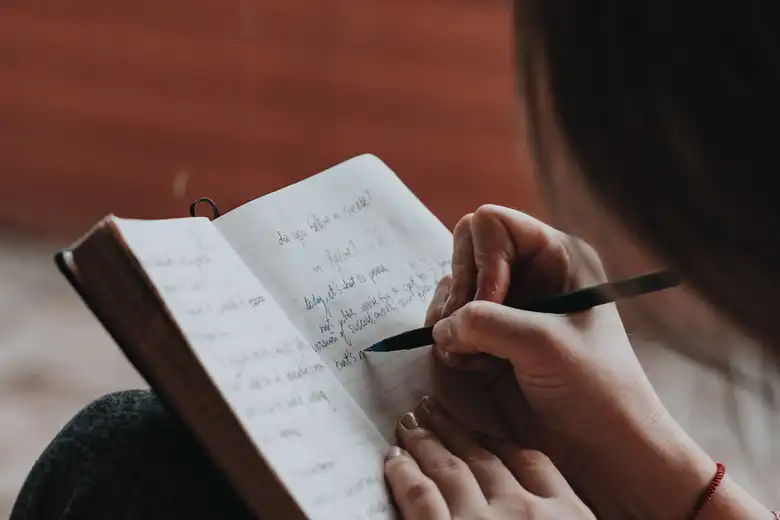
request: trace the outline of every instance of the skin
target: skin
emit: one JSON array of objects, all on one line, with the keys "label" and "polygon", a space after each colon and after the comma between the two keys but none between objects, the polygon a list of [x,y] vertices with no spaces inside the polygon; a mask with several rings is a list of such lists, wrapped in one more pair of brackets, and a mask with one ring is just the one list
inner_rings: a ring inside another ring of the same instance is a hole
[{"label": "skin", "polygon": [[511,518],[519,520],[543,518],[561,518],[596,519],[573,491],[566,480],[547,457],[536,451],[518,449],[514,443],[499,439],[475,435],[432,399],[426,398],[398,423],[398,436],[405,449],[397,448],[390,451],[387,460],[387,479],[404,518],[443,520],[454,518]]},{"label": "skin", "polygon": [[[426,318],[433,325],[437,359],[454,369],[483,371],[513,433],[512,439],[477,441],[448,414],[427,400],[409,416],[399,423],[398,442],[407,452],[392,450],[387,462],[387,479],[403,516],[408,520],[469,519],[591,519],[595,511],[599,518],[686,518],[714,475],[715,464],[672,418],[654,391],[635,356],[615,305],[606,305],[575,316],[551,316],[516,310],[501,305],[511,280],[530,296],[581,287],[604,279],[604,270],[596,252],[585,244],[525,214],[498,206],[485,206],[463,218],[454,231],[453,277],[441,280]],[[770,513],[727,476],[699,520],[773,518]],[[557,483],[552,487],[535,487],[539,481]]]}]

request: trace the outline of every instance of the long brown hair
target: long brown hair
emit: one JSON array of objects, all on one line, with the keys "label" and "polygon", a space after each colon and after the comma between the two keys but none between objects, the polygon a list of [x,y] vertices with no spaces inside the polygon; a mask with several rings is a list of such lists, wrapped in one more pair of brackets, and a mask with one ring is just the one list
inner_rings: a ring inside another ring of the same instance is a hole
[{"label": "long brown hair", "polygon": [[779,240],[780,206],[773,177],[780,176],[780,141],[776,128],[780,123],[780,4],[767,0],[751,0],[741,3],[688,2],[677,0],[518,0],[515,11],[516,40],[521,86],[531,106],[528,116],[534,127],[534,101],[538,96],[529,63],[542,58],[557,127],[580,167],[586,183],[600,202],[682,274],[693,288],[776,354],[780,352],[780,247]]}]

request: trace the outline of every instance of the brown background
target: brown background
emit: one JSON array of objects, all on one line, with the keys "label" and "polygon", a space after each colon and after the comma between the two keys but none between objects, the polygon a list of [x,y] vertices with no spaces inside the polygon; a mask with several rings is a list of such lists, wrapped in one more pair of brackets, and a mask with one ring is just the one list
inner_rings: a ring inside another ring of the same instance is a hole
[{"label": "brown background", "polygon": [[510,7],[507,1],[407,0],[339,0],[229,1],[218,0],[106,2],[102,0],[5,1],[0,11],[0,177],[4,201],[0,206],[0,223],[72,239],[105,214],[149,218],[186,215],[190,200],[208,194],[226,209],[303,178],[354,155],[370,151],[386,161],[430,208],[450,226],[464,213],[487,201],[518,207],[534,213],[541,211],[519,141],[520,132],[513,90]]}]

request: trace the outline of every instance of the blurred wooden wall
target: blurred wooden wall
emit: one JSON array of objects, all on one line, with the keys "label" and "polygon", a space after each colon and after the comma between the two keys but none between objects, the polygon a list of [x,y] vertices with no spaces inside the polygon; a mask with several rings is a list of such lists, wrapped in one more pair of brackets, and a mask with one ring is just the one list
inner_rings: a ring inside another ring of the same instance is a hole
[{"label": "blurred wooden wall", "polygon": [[534,185],[522,152],[511,64],[511,20],[507,0],[270,0],[136,0],[128,3],[99,0],[7,0],[0,7],[0,189],[0,224],[73,238],[106,213],[145,218],[185,215],[191,199],[208,194],[227,209],[307,176],[354,155],[371,151],[387,162],[448,226],[481,203],[492,202],[540,212]]}]

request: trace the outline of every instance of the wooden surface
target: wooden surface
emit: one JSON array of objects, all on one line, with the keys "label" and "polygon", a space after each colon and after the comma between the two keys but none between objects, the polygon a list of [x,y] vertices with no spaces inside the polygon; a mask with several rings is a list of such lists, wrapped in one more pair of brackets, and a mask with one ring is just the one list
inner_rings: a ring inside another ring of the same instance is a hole
[{"label": "wooden surface", "polygon": [[508,2],[497,0],[478,2],[434,0],[286,0],[282,2],[220,0],[107,2],[100,0],[9,1],[0,6],[0,178],[5,201],[0,206],[0,223],[70,237],[81,232],[106,213],[145,218],[185,215],[191,199],[207,194],[228,209],[361,153],[372,152],[387,162],[423,201],[449,225],[481,203],[493,202],[539,212],[535,188],[518,145],[520,135],[511,64],[511,22]]}]

